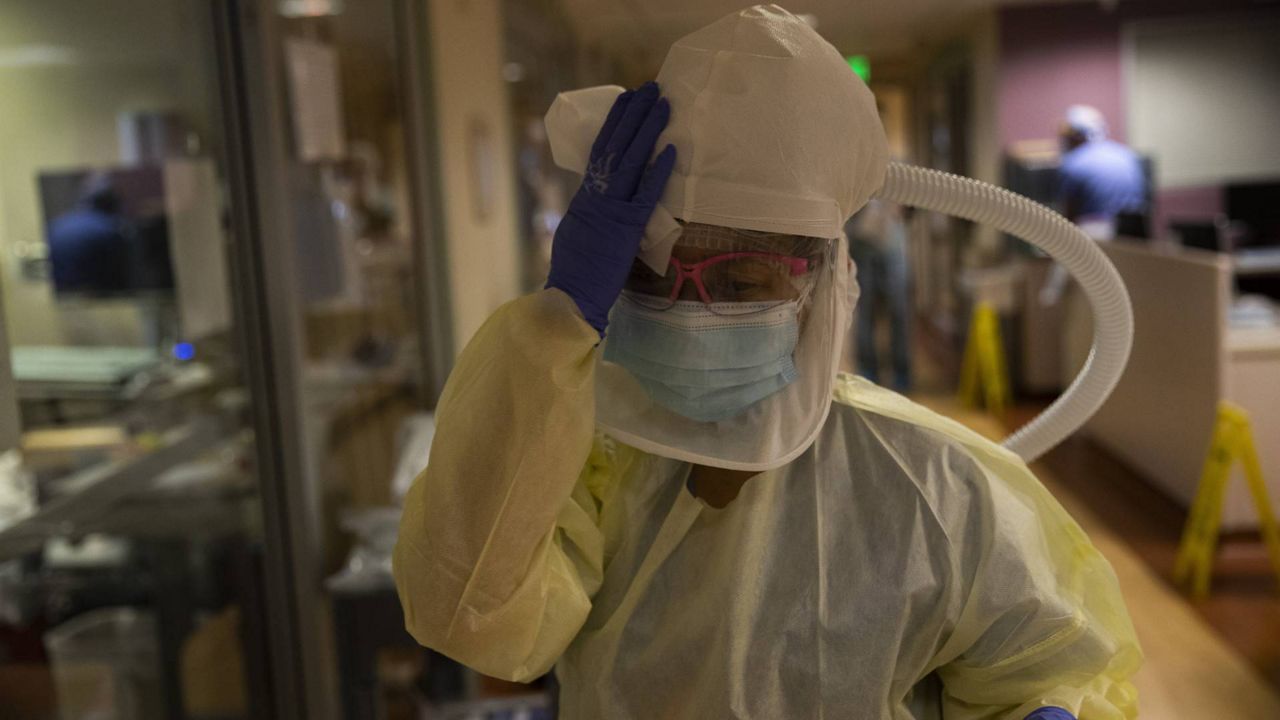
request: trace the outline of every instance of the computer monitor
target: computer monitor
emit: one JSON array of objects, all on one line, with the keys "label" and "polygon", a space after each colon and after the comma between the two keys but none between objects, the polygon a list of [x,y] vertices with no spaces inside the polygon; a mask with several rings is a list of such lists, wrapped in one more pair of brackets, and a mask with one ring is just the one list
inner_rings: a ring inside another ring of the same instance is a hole
[{"label": "computer monitor", "polygon": [[38,177],[52,282],[57,296],[102,298],[173,294],[174,274],[170,256],[169,219],[166,212],[164,173],[159,165],[101,169],[89,168],[43,172]]},{"label": "computer monitor", "polygon": [[1170,223],[1170,229],[1178,238],[1182,246],[1216,253],[1230,252],[1231,248],[1226,245],[1221,229],[1217,223],[1210,219],[1201,221],[1187,220],[1174,221]]},{"label": "computer monitor", "polygon": [[1280,179],[1270,181],[1227,185],[1225,193],[1226,213],[1230,219],[1244,225],[1246,229],[1242,244],[1253,247],[1280,246]]},{"label": "computer monitor", "polygon": [[[1004,156],[1004,186],[1014,192],[1051,207],[1057,207],[1059,203],[1059,159],[1057,155],[1042,154],[1030,156],[1022,156],[1011,153]],[[1151,211],[1154,201],[1154,161],[1148,156],[1140,156],[1139,160],[1144,178],[1144,207],[1134,211],[1120,213],[1116,219],[1116,234],[1118,238],[1151,238]]]}]

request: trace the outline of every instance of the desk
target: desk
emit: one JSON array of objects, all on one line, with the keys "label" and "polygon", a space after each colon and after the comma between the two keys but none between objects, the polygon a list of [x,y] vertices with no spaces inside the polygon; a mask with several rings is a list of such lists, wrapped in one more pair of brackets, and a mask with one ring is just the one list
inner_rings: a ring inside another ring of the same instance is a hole
[{"label": "desk", "polygon": [[[100,347],[54,347],[32,346],[13,348],[13,378],[17,398],[23,402],[24,417],[31,426],[66,424],[80,414],[81,418],[95,420],[126,410],[139,410],[143,402],[152,404],[182,400],[211,387],[221,380],[217,366],[195,361],[182,362],[166,361],[154,350],[138,348]],[[48,418],[30,413],[47,406]],[[153,408],[143,408],[143,413],[150,413]]]},{"label": "desk", "polygon": [[21,398],[44,398],[54,394],[60,397],[115,397],[127,381],[137,373],[155,366],[161,358],[154,350],[144,348],[26,346],[12,348],[12,371]]},{"label": "desk", "polygon": [[48,418],[36,424],[65,424],[75,412],[68,409],[68,404],[92,408],[90,416],[101,416],[119,410],[135,399],[142,388],[131,382],[134,377],[159,364],[159,357],[155,351],[141,348],[27,346],[12,348],[12,373],[17,397],[23,404],[24,420],[32,422],[34,408],[44,408]]},{"label": "desk", "polygon": [[[1231,328],[1228,323],[1233,267],[1229,256],[1202,251],[1163,252],[1139,246],[1112,244],[1104,248],[1129,288],[1135,316],[1135,335],[1132,356],[1113,394],[1086,426],[1085,432],[1182,505],[1188,508],[1197,490],[1220,402],[1226,400],[1242,405],[1253,417],[1253,433],[1275,512],[1280,512],[1280,417],[1280,330],[1270,328],[1260,330]],[[1257,528],[1257,513],[1244,483],[1238,475],[1228,488],[1222,520],[1225,531]]]},{"label": "desk", "polygon": [[1280,248],[1252,248],[1237,251],[1233,256],[1234,273],[1238,276],[1250,276],[1280,274]]}]

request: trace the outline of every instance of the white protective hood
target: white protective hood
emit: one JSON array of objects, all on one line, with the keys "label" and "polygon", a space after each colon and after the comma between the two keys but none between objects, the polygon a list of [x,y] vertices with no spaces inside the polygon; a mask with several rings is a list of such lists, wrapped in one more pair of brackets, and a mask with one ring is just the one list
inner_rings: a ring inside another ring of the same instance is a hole
[{"label": "white protective hood", "polygon": [[[843,237],[843,225],[883,184],[888,158],[887,145],[872,94],[835,49],[802,20],[773,4],[735,12],[673,44],[656,80],[671,105],[671,120],[655,149],[676,145],[677,164],[641,245],[640,257],[651,267],[664,271],[680,229],[674,218],[729,227],[835,239]],[[809,448],[825,420],[857,293],[843,241],[820,279],[795,355],[800,379],[733,419],[712,423],[695,422],[655,404],[624,368],[601,361],[597,377],[597,421],[611,436],[645,451],[696,463],[742,470],[765,470],[785,464]],[[603,86],[560,94],[545,117],[555,163],[580,174],[585,169],[590,147],[621,87]]]}]

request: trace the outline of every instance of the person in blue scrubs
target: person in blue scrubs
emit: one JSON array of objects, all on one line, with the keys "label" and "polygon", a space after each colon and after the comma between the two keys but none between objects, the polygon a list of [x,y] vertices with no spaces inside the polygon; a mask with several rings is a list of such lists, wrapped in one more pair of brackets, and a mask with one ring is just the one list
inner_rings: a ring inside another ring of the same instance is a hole
[{"label": "person in blue scrubs", "polygon": [[[1147,193],[1146,180],[1139,156],[1124,144],[1108,139],[1105,117],[1097,109],[1086,105],[1075,105],[1068,108],[1060,132],[1062,149],[1057,190],[1058,208],[1065,217],[1080,226],[1084,232],[1099,241],[1111,241],[1116,235],[1120,215],[1141,215],[1147,212]],[[1040,292],[1040,303],[1047,307],[1061,303],[1068,284],[1068,275],[1060,265],[1055,265]],[[1074,376],[1074,370],[1082,364],[1082,360],[1065,361],[1069,378]]]},{"label": "person in blue scrubs", "polygon": [[98,174],[86,181],[84,192],[76,206],[54,220],[47,231],[53,283],[59,292],[102,294],[131,287],[131,250],[121,209],[121,199],[107,176]]},{"label": "person in blue scrubs", "polygon": [[1061,133],[1063,149],[1060,166],[1059,198],[1063,214],[1074,222],[1114,222],[1119,213],[1140,213],[1146,209],[1146,183],[1139,158],[1136,153],[1125,145],[1107,138],[1105,118],[1096,108],[1077,104],[1068,109]]}]

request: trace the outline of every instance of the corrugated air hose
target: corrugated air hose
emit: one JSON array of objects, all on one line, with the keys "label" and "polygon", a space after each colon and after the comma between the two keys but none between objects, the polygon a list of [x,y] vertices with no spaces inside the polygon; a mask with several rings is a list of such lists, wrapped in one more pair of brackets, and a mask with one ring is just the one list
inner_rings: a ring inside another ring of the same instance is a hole
[{"label": "corrugated air hose", "polygon": [[1015,193],[982,182],[937,171],[890,162],[884,185],[877,196],[900,204],[938,212],[988,225],[1039,247],[1065,267],[1082,288],[1090,304],[1094,319],[1093,345],[1087,363],[1066,391],[1034,420],[1004,440],[1004,446],[1029,462],[1044,454],[1082,426],[1097,411],[1115,387],[1128,360],[1133,338],[1133,317],[1128,294],[1120,276],[1096,242],[1058,213]]}]

